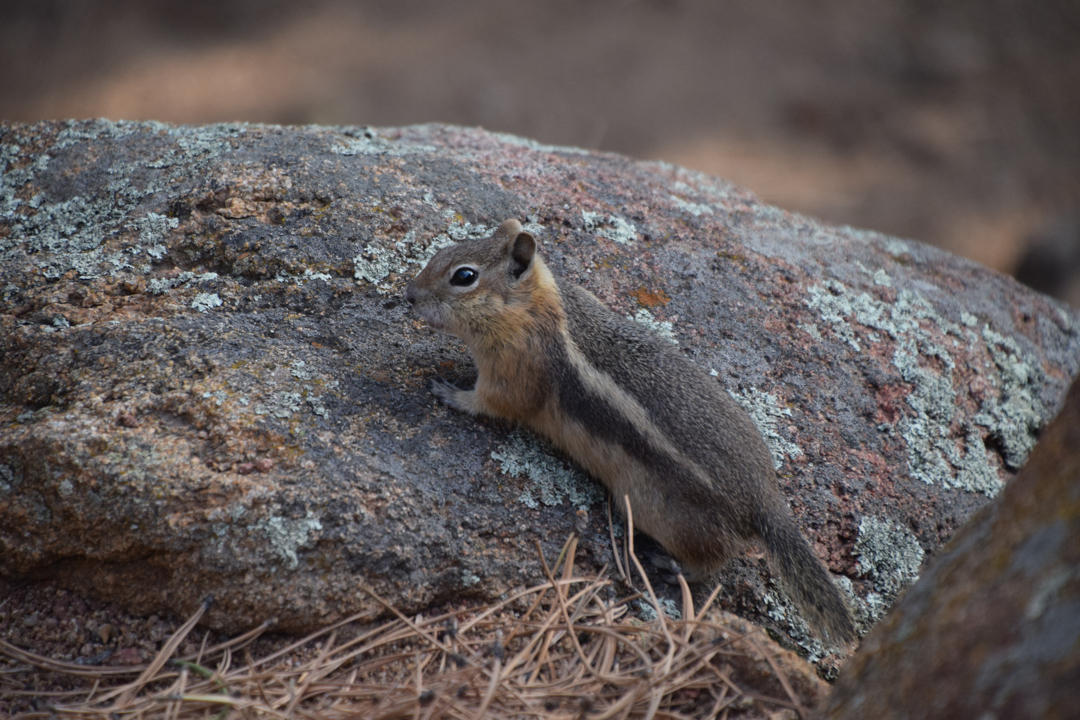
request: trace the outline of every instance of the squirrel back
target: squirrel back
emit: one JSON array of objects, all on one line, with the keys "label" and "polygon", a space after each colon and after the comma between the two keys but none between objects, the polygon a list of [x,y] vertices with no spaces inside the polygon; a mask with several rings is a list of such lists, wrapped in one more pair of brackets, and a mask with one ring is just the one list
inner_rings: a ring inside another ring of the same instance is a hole
[{"label": "squirrel back", "polygon": [[676,558],[692,580],[716,570],[751,541],[760,539],[796,603],[814,626],[841,642],[855,637],[851,616],[828,572],[796,526],[779,491],[769,452],[751,417],[709,375],[644,326],[613,313],[584,288],[554,278],[538,254],[535,239],[510,219],[491,238],[469,241],[439,251],[409,285],[405,296],[428,325],[456,335],[467,344],[479,371],[475,388],[467,391],[437,379],[431,390],[453,408],[472,414],[483,414],[519,422],[546,437],[606,485],[617,501],[629,495],[636,527],[650,535]]}]

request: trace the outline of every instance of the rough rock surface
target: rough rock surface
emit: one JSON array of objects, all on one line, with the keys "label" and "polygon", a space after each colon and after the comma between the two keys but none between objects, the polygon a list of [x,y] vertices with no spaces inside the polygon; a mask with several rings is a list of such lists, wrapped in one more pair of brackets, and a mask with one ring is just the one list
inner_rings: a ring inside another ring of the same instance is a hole
[{"label": "rough rock surface", "polygon": [[[804,532],[851,591],[864,624],[878,618],[929,556],[1019,469],[1080,363],[1080,317],[1004,276],[921,244],[847,228],[831,228],[757,202],[753,195],[718,179],[661,164],[538,144],[485,131],[439,126],[380,129],[229,125],[190,127],[96,121],[0,126],[0,576],[47,577],[137,610],[190,613],[207,594],[216,597],[206,623],[231,632],[276,615],[281,629],[302,631],[350,613],[378,609],[365,586],[408,611],[447,597],[493,598],[534,578],[535,539],[553,554],[573,529],[581,533],[582,560],[602,564],[612,559],[602,493],[528,436],[500,423],[462,417],[437,404],[426,388],[432,374],[465,379],[472,365],[460,343],[420,326],[401,301],[403,286],[439,246],[487,233],[506,217],[519,217],[539,237],[552,270],[588,287],[610,306],[664,332],[751,410],[774,450],[782,487]],[[730,565],[721,603],[778,629],[820,656],[760,559],[750,555]]]},{"label": "rough rock surface", "polygon": [[1047,429],[1026,466],[995,501],[980,511],[943,549],[921,577],[871,633],[839,679],[821,714],[830,718],[1072,718],[1080,708],[1080,383],[1077,379],[1070,390],[1064,409]]}]

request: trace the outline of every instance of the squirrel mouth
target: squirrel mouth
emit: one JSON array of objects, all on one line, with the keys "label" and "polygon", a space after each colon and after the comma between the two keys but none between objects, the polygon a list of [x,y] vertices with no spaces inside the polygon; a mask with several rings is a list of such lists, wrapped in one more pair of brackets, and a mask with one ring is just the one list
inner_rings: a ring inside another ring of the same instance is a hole
[{"label": "squirrel mouth", "polygon": [[445,331],[445,326],[439,313],[431,310],[419,312],[420,318],[430,327],[435,330],[441,331]]}]

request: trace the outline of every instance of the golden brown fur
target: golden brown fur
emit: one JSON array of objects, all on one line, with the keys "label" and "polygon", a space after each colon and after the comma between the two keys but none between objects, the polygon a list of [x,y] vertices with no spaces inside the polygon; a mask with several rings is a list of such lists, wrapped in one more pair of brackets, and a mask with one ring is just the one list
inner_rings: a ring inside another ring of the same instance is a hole
[{"label": "golden brown fur", "polygon": [[752,420],[712,378],[642,326],[615,315],[583,288],[555,280],[536,251],[536,242],[515,220],[507,220],[491,238],[467,242],[439,251],[410,284],[405,297],[430,325],[459,336],[469,348],[479,372],[475,388],[466,391],[441,380],[434,383],[431,391],[454,409],[516,421],[546,437],[606,485],[616,500],[628,495],[637,527],[666,547],[693,579],[711,573],[755,538],[761,540],[799,607],[816,627],[840,641],[854,639],[854,627],[845,604],[825,568],[796,527],[777,488],[769,452]]}]

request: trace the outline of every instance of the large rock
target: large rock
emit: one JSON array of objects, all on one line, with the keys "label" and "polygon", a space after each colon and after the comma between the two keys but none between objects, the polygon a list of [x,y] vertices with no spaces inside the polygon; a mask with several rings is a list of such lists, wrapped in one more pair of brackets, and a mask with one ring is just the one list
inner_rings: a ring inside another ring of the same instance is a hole
[{"label": "large rock", "polygon": [[1080,710],[1080,378],[1072,386],[1062,413],[1050,424],[1025,467],[992,504],[982,509],[952,540],[870,635],[843,671],[820,716],[839,719],[1028,718],[1036,719],[1075,718]]},{"label": "large rock", "polygon": [[[1078,315],[997,273],[923,245],[848,228],[831,228],[756,202],[753,195],[723,181],[666,165],[554,147],[476,130],[437,126],[379,130],[245,126],[180,127],[98,121],[0,127],[0,393],[0,576],[51,578],[141,611],[191,612],[208,594],[217,598],[205,621],[230,632],[275,615],[283,629],[299,631],[376,605],[364,585],[407,611],[462,594],[488,600],[538,577],[534,540],[552,553],[573,529],[582,533],[581,560],[599,566],[611,559],[605,510],[598,489],[513,427],[448,412],[426,390],[430,376],[467,377],[472,363],[458,342],[422,327],[400,300],[404,285],[436,249],[454,240],[483,235],[510,216],[529,223],[554,271],[586,286],[614,309],[658,327],[748,407],[771,442],[783,487],[798,521],[833,571],[848,579],[864,624],[878,617],[934,551],[1019,469],[1080,363]],[[732,562],[721,600],[820,652],[773,583],[761,557]]]}]

